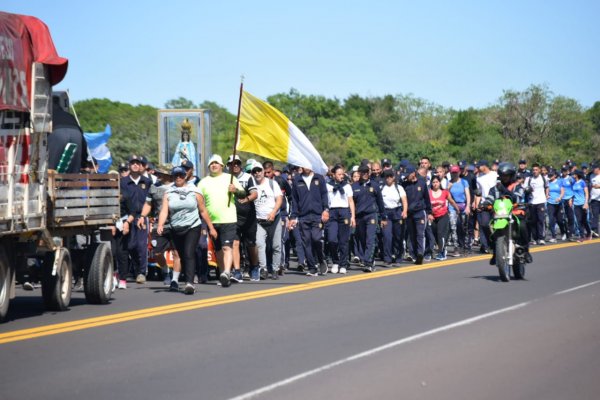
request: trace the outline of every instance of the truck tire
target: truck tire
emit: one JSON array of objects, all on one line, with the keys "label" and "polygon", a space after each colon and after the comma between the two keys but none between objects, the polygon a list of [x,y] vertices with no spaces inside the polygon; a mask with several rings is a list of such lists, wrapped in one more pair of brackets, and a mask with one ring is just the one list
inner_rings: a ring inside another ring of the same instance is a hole
[{"label": "truck tire", "polygon": [[6,318],[8,311],[9,307],[11,286],[12,284],[13,272],[3,245],[0,248],[0,322],[3,322]]},{"label": "truck tire", "polygon": [[108,303],[111,297],[112,293],[113,277],[114,269],[112,252],[108,243],[100,243],[95,249],[92,260],[86,272],[84,283],[84,289],[86,300],[91,304],[104,304]]},{"label": "truck tire", "polygon": [[45,306],[47,310],[56,311],[63,311],[67,310],[70,302],[72,290],[72,269],[70,253],[67,248],[60,248],[60,256],[57,268],[56,275],[52,276],[52,272],[55,252],[48,252],[44,261],[42,285],[42,295]]}]

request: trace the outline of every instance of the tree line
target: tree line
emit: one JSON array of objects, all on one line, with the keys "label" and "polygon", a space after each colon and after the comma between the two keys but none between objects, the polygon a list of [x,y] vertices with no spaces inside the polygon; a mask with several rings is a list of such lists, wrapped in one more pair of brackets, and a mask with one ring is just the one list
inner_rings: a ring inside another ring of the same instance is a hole
[{"label": "tree line", "polygon": [[[290,118],[308,137],[328,164],[341,163],[348,166],[356,165],[363,159],[377,160],[386,157],[397,163],[400,159],[416,160],[425,155],[429,156],[434,164],[446,161],[486,159],[517,160],[523,158],[549,165],[558,166],[568,158],[580,162],[589,162],[600,158],[600,100],[587,109],[574,99],[554,94],[546,85],[532,85],[523,91],[505,90],[495,103],[485,108],[457,110],[441,106],[410,94],[364,97],[352,95],[343,100],[299,93],[296,89],[270,96],[266,100]],[[106,123],[111,124],[113,134],[108,144],[116,163],[125,160],[132,153],[145,155],[152,161],[157,161],[157,108],[145,105],[135,106],[106,99],[90,99],[74,103],[84,132],[102,132]],[[202,108],[212,110],[212,151],[225,157],[231,153],[234,139],[236,116],[214,102],[206,101],[197,104],[184,97],[165,102],[165,109]]]}]

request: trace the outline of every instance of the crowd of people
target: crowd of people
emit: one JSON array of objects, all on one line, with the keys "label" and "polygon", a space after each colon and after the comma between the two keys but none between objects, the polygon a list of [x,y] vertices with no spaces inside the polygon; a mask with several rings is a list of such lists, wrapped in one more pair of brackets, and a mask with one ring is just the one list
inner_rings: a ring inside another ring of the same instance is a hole
[{"label": "crowd of people", "polygon": [[[490,224],[493,214],[488,205],[498,196],[509,194],[521,212],[519,239],[526,252],[526,260],[530,263],[529,244],[542,245],[560,240],[583,241],[598,237],[598,219],[600,212],[600,163],[577,165],[569,160],[557,169],[533,163],[529,170],[526,160],[520,160],[517,166],[509,162],[479,160],[473,163],[459,161],[432,167],[429,157],[422,157],[416,166],[405,159],[395,165],[388,159],[373,162],[366,160],[348,170],[342,165],[334,165],[325,176],[304,168],[289,165],[279,171],[270,160],[262,163],[252,159],[244,163],[238,155],[232,155],[225,161],[215,153],[207,162],[209,174],[202,178],[195,176],[193,163],[184,160],[169,171],[155,167],[144,158],[133,155],[121,167],[121,219],[116,226],[113,245],[118,271],[118,288],[127,289],[127,277],[132,273],[137,283],[145,283],[148,270],[148,248],[171,290],[193,295],[196,283],[207,283],[211,277],[207,254],[211,240],[217,259],[216,279],[223,288],[245,280],[278,279],[290,268],[290,256],[297,258],[297,270],[309,276],[346,273],[352,264],[367,273],[374,271],[377,265],[389,267],[469,255],[474,251],[491,254],[489,263],[494,264],[494,239]],[[173,255],[172,271],[168,268],[164,253],[170,249]]]}]

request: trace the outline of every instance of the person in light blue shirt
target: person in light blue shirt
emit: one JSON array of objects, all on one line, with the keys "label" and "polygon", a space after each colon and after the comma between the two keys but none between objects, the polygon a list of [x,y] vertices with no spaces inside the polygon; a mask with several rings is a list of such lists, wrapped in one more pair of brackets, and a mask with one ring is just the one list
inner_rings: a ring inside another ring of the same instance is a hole
[{"label": "person in light blue shirt", "polygon": [[575,240],[573,236],[575,231],[575,220],[573,206],[573,188],[574,178],[569,174],[570,170],[568,166],[564,165],[561,169],[561,179],[560,177],[561,184],[564,190],[564,195],[562,199],[563,212],[566,219],[566,229],[567,227],[566,238],[568,239]]},{"label": "person in light blue shirt", "polygon": [[565,191],[561,180],[557,178],[557,172],[554,170],[549,170],[548,175],[548,185],[549,189],[548,191],[547,208],[549,220],[549,225],[551,236],[550,243],[556,243],[556,225],[558,224],[562,235],[566,235],[566,229],[563,212],[562,201]]},{"label": "person in light blue shirt", "polygon": [[591,229],[588,220],[588,206],[589,194],[587,185],[584,179],[585,176],[582,170],[576,170],[574,174],[575,178],[575,181],[573,185],[573,202],[576,219],[579,227],[580,233],[579,241],[582,241],[591,239]]}]

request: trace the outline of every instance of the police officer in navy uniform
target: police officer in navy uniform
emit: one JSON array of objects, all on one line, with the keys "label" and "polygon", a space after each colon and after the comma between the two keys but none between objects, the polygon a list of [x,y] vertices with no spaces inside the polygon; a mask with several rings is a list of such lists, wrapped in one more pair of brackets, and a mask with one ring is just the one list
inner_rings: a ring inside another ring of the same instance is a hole
[{"label": "police officer in navy uniform", "polygon": [[323,245],[323,226],[329,219],[329,214],[328,197],[325,178],[322,175],[314,173],[311,169],[303,167],[302,172],[294,177],[292,188],[292,212],[290,216],[289,226],[290,230],[299,227],[302,242],[304,246],[306,261],[308,265],[308,276],[326,275],[328,270],[328,266],[325,260]]},{"label": "police officer in navy uniform", "polygon": [[148,263],[148,257],[147,250],[148,242],[147,219],[142,225],[147,228],[138,228],[138,221],[141,216],[142,209],[145,203],[149,189],[152,184],[151,179],[146,177],[141,174],[142,168],[142,158],[136,155],[131,155],[128,160],[129,166],[129,175],[120,179],[120,188],[121,196],[120,207],[122,226],[121,236],[119,242],[119,255],[118,259],[120,280],[125,280],[129,270],[128,258],[131,257],[137,283],[145,283]]},{"label": "police officer in navy uniform", "polygon": [[425,248],[425,232],[429,215],[432,211],[426,180],[418,175],[414,166],[408,165],[405,171],[407,175],[403,185],[407,196],[408,210],[406,222],[409,238],[412,244],[410,251],[414,252],[415,264],[419,265],[423,263]]},{"label": "police officer in navy uniform", "polygon": [[360,174],[360,180],[352,184],[354,202],[355,204],[356,226],[355,234],[358,242],[359,256],[364,272],[370,272],[374,271],[374,258],[377,236],[376,238],[378,220],[383,225],[387,224],[387,220],[379,183],[369,176],[370,170],[367,165],[361,165],[358,170]]}]

